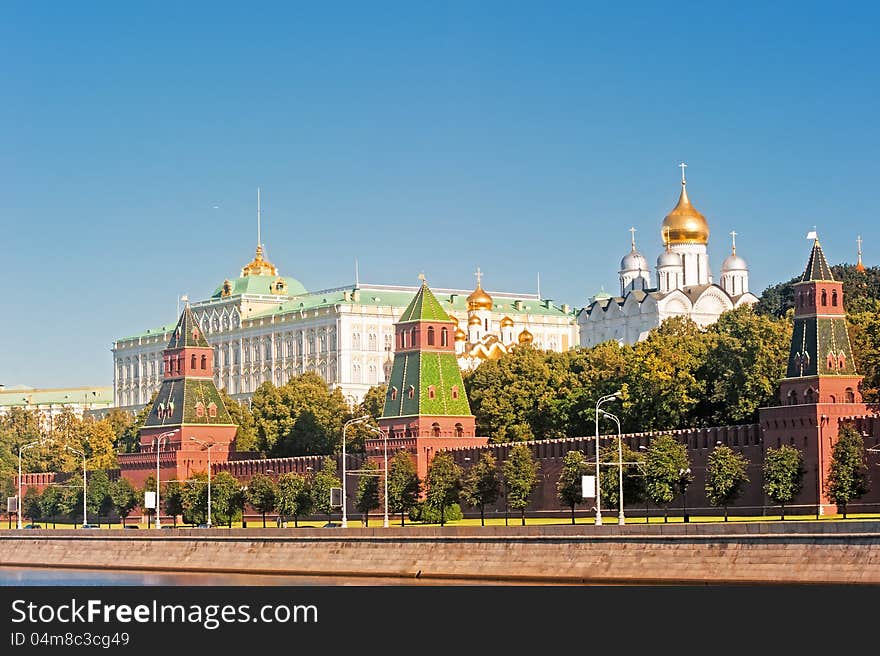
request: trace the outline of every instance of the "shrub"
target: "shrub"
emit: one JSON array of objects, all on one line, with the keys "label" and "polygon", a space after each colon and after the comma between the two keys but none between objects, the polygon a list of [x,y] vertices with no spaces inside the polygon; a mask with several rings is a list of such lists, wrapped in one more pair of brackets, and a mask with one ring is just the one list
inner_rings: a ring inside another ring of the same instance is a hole
[{"label": "shrub", "polygon": [[[440,509],[430,505],[422,501],[409,510],[409,518],[411,522],[419,522],[429,524],[440,523]],[[455,503],[446,507],[444,512],[446,522],[458,520],[464,518],[459,504]]]}]

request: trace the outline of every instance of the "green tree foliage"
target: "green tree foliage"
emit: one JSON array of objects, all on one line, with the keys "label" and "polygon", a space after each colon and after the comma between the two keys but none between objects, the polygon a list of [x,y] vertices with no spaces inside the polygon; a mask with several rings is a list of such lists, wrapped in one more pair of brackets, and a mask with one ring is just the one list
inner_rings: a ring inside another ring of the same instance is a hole
[{"label": "green tree foliage", "polygon": [[426,479],[427,492],[425,501],[432,507],[440,510],[440,523],[442,527],[445,523],[445,511],[447,507],[458,501],[462,483],[462,474],[461,469],[454,461],[449,453],[441,451],[434,456],[428,468]]},{"label": "green tree foliage", "polygon": [[88,483],[86,497],[87,495],[87,509],[92,523],[100,523],[100,518],[107,518],[110,514],[113,508],[113,503],[111,495],[111,484],[108,476],[106,472],[102,470],[96,470],[88,473],[87,477]]},{"label": "green tree foliage", "polygon": [[710,505],[724,507],[724,521],[728,521],[728,506],[739,498],[743,490],[744,485],[749,482],[747,471],[749,461],[740,453],[735,452],[726,445],[719,445],[708,455],[706,473],[705,492]]},{"label": "green tree foliage", "polygon": [[83,420],[83,442],[80,446],[86,455],[89,469],[102,470],[114,469],[118,467],[116,445],[117,438],[113,424],[108,418],[96,420],[90,416]]},{"label": "green tree foliage", "polygon": [[150,399],[146,405],[136,414],[131,422],[123,431],[117,440],[117,451],[124,453],[130,453],[139,451],[140,445],[139,438],[139,434],[146,422],[158,395],[158,390],[152,394]]},{"label": "green tree foliage", "polygon": [[[330,389],[325,381],[315,372],[307,372],[278,387],[269,382],[263,383],[254,393],[251,406],[257,429],[257,447],[270,456],[329,455],[341,449],[341,435],[344,422],[352,416],[339,388]],[[363,450],[363,443],[358,448]]]},{"label": "green tree foliage", "polygon": [[124,527],[126,516],[140,503],[137,492],[128,479],[120,477],[116,482],[111,485],[110,493],[113,506],[120,518],[122,524]]},{"label": "green tree foliage", "polygon": [[860,302],[848,303],[849,309],[849,330],[854,357],[858,371],[864,375],[862,386],[862,394],[865,402],[872,403],[880,402],[880,300],[874,299],[864,299]]},{"label": "green tree foliage", "polygon": [[117,408],[111,408],[104,418],[108,421],[113,431],[114,437],[113,443],[115,449],[119,448],[119,440],[124,433],[134,423],[135,417],[133,413]]},{"label": "green tree foliage", "polygon": [[801,490],[804,473],[802,454],[796,447],[782,444],[779,448],[768,448],[766,452],[763,470],[764,480],[764,491],[770,499],[781,506],[781,519],[785,519],[785,505],[795,499]]},{"label": "green tree foliage", "polygon": [[257,472],[250,480],[247,489],[247,500],[254,509],[261,514],[263,528],[266,528],[266,514],[273,511],[276,506],[277,485],[271,477]]},{"label": "green tree foliage", "polygon": [[55,485],[50,485],[45,488],[40,496],[40,513],[42,517],[51,520],[54,528],[56,523],[57,517],[62,514],[63,502],[63,489]]},{"label": "green tree foliage", "polygon": [[[859,272],[853,264],[839,264],[831,267],[835,279],[843,283],[843,293],[848,308],[858,307],[859,302],[865,299],[872,300],[880,300],[880,267],[867,267],[864,272]],[[784,317],[788,311],[794,308],[794,284],[800,280],[800,275],[787,281],[770,286],[763,291],[755,310],[763,314],[770,314],[777,317]]]},{"label": "green tree foliage", "polygon": [[[623,483],[624,505],[630,505],[643,501],[645,494],[645,478],[640,465],[644,458],[642,454],[634,451],[624,442],[618,447],[619,440],[616,436],[612,441],[600,449],[600,462],[605,464],[601,469],[601,473],[599,478],[601,489],[601,497],[605,506],[619,509],[620,483],[620,472],[617,464],[622,458],[623,466]],[[594,472],[595,468],[594,464],[589,468],[590,472]]]},{"label": "green tree foliage", "polygon": [[503,465],[504,482],[508,503],[511,508],[520,510],[522,525],[525,525],[525,510],[530,501],[531,495],[539,480],[538,474],[539,464],[534,460],[530,447],[525,444],[517,444],[511,450]]},{"label": "green tree foliage", "polygon": [[490,451],[484,451],[477,462],[468,469],[463,479],[462,496],[467,504],[472,507],[480,507],[481,525],[485,525],[485,506],[495,503],[501,495],[501,480],[499,475],[497,461]]},{"label": "green tree foliage", "polygon": [[314,474],[311,486],[312,497],[315,510],[326,515],[329,523],[334,508],[331,504],[331,495],[330,490],[334,487],[341,487],[341,481],[337,474],[337,468],[335,460],[331,457],[327,456],[322,461],[321,469]]},{"label": "green tree foliage", "polygon": [[227,525],[231,527],[233,521],[240,519],[244,492],[240,483],[233,475],[226,471],[222,471],[212,476],[211,483],[211,515],[212,525]]},{"label": "green tree foliage", "polygon": [[299,474],[291,472],[281,475],[278,480],[275,509],[281,522],[286,522],[287,517],[293,517],[295,526],[298,526],[298,517],[307,516],[312,512],[314,504],[310,484],[307,478]]},{"label": "green tree foliage", "polygon": [[247,403],[241,403],[231,398],[228,394],[225,389],[219,389],[220,396],[233,421],[238,427],[235,439],[235,449],[239,452],[248,452],[257,450],[258,446],[258,439],[255,418]]},{"label": "green tree foliage", "polygon": [[378,420],[382,416],[384,409],[384,405],[387,392],[387,384],[380,384],[369,388],[365,394],[363,400],[359,405],[359,416],[367,415],[371,416],[374,420]]},{"label": "green tree foliage", "polygon": [[557,483],[557,497],[562,505],[569,507],[571,511],[571,522],[575,525],[575,506],[583,501],[582,494],[582,477],[590,472],[590,467],[584,454],[578,451],[568,451],[563,459],[562,468]]},{"label": "green tree foliage", "polygon": [[366,461],[362,468],[365,472],[359,476],[355,502],[355,509],[362,514],[362,518],[364,526],[368,526],[369,516],[369,512],[380,507],[379,496],[380,485],[379,484],[379,467],[373,461]]},{"label": "green tree foliage", "polygon": [[162,508],[165,514],[172,517],[173,526],[177,527],[177,517],[183,515],[184,511],[183,486],[177,481],[171,481],[164,485],[161,494],[161,500]]},{"label": "green tree foliage", "polygon": [[833,502],[842,506],[843,519],[847,519],[847,505],[851,500],[860,498],[869,491],[870,487],[865,460],[865,450],[863,438],[852,424],[842,424],[838,432],[838,439],[832,450],[832,459],[827,484],[828,496]]},{"label": "green tree foliage", "polygon": [[27,487],[23,497],[21,505],[23,516],[34,522],[40,518],[41,514],[41,495],[37,488],[31,487]]},{"label": "green tree foliage", "polygon": [[405,516],[418,502],[420,491],[420,482],[417,472],[416,465],[410,454],[402,450],[394,454],[389,464],[388,483],[388,493],[389,513],[400,513],[402,527],[405,523]]},{"label": "green tree foliage", "polygon": [[[182,485],[181,492],[183,511],[182,515],[184,522],[193,525],[199,525],[207,522],[208,497],[207,492],[207,473],[199,472],[193,475]],[[214,510],[213,497],[212,499],[212,515]],[[212,520],[212,524],[217,523],[212,516]],[[212,497],[214,490],[212,484]]]},{"label": "green tree foliage", "polygon": [[645,487],[647,496],[655,505],[664,507],[664,522],[668,521],[668,505],[675,497],[681,488],[681,470],[686,470],[690,468],[688,460],[686,445],[680,443],[673,437],[669,435],[661,435],[651,441],[645,457]]}]

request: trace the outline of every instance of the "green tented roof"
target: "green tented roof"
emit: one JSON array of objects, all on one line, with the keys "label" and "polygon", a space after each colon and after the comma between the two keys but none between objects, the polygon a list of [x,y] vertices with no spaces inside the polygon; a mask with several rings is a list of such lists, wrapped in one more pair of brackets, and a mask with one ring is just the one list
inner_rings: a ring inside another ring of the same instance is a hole
[{"label": "green tented roof", "polygon": [[[189,425],[235,425],[212,379],[180,378],[163,381],[155,402],[145,423],[145,427],[155,427]],[[209,407],[212,402],[216,407],[216,416],[210,416]],[[200,417],[196,406],[201,401],[204,411]]]},{"label": "green tented roof", "polygon": [[[409,351],[395,354],[382,416],[386,418],[421,415],[449,416],[467,416],[471,414],[456,356],[453,352],[421,351]],[[453,387],[457,388],[457,399],[453,395]],[[431,387],[435,396],[431,399]]]},{"label": "green tented roof", "polygon": [[174,330],[166,349],[173,349],[185,347],[193,347],[210,348],[201,328],[195,318],[189,305],[187,304],[184,309]]},{"label": "green tented roof", "polygon": [[819,242],[818,238],[814,243],[807,266],[804,273],[801,278],[800,282],[819,281],[835,281],[834,277],[825,257]]},{"label": "green tented roof", "polygon": [[431,321],[451,321],[450,317],[443,309],[438,301],[425,282],[423,282],[418,291],[409,304],[397,323],[426,320]]}]

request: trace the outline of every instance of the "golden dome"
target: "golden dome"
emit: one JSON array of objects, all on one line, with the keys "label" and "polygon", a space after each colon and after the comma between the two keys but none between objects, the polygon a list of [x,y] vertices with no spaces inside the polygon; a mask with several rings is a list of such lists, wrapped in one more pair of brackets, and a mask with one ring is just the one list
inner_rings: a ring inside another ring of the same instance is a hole
[{"label": "golden dome", "polygon": [[677,205],[664,219],[661,230],[661,235],[665,244],[679,244],[683,243],[708,244],[709,228],[705,217],[693,207],[689,200],[686,190],[686,186],[683,182],[680,198]]},{"label": "golden dome", "polygon": [[481,325],[482,323],[481,319],[479,317],[475,316],[471,316],[468,322],[468,326],[475,325]]},{"label": "golden dome", "polygon": [[511,327],[514,325],[514,321],[508,317],[506,316],[501,320],[500,325],[502,328],[507,327]]},{"label": "golden dome", "polygon": [[450,314],[450,320],[455,324],[453,325],[458,326],[459,324],[459,319],[456,317]]},{"label": "golden dome", "polygon": [[257,245],[255,257],[249,264],[242,268],[241,277],[254,276],[278,276],[277,268],[268,261],[263,259],[263,250],[261,245]]},{"label": "golden dome", "polygon": [[520,344],[531,344],[533,341],[533,335],[527,329],[523,329],[518,336],[518,340]]},{"label": "golden dome", "polygon": [[462,329],[458,328],[455,332],[454,335],[455,341],[466,341],[467,339],[467,335]]},{"label": "golden dome", "polygon": [[493,306],[493,300],[482,288],[479,282],[476,288],[467,298],[468,310],[470,311],[483,310],[492,310]]}]

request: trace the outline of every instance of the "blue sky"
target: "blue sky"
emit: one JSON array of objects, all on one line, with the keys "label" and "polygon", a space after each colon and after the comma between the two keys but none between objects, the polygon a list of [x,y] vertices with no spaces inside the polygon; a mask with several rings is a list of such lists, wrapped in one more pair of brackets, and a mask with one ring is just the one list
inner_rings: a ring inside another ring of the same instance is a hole
[{"label": "blue sky", "polygon": [[179,293],[201,300],[251,258],[255,244],[255,188],[263,187],[264,240],[271,261],[312,290],[349,283],[358,257],[362,281],[415,284],[421,270],[435,286],[471,287],[479,265],[488,290],[534,291],[539,271],[545,296],[580,307],[599,289],[616,290],[618,267],[634,224],[640,248],[653,263],[660,248],[660,222],[678,199],[679,161],[687,161],[690,199],[709,219],[715,276],[736,228],[739,252],[751,265],[753,291],[798,274],[809,255],[805,234],[816,225],[831,262],[855,261],[855,235],[863,234],[865,263],[880,259],[877,195],[878,104],[876,6],[852,3],[625,3],[550,2],[330,3],[180,3],[19,3],[0,8],[0,240],[6,292],[0,313],[0,383],[48,387],[112,383],[112,339],[173,320]]}]

